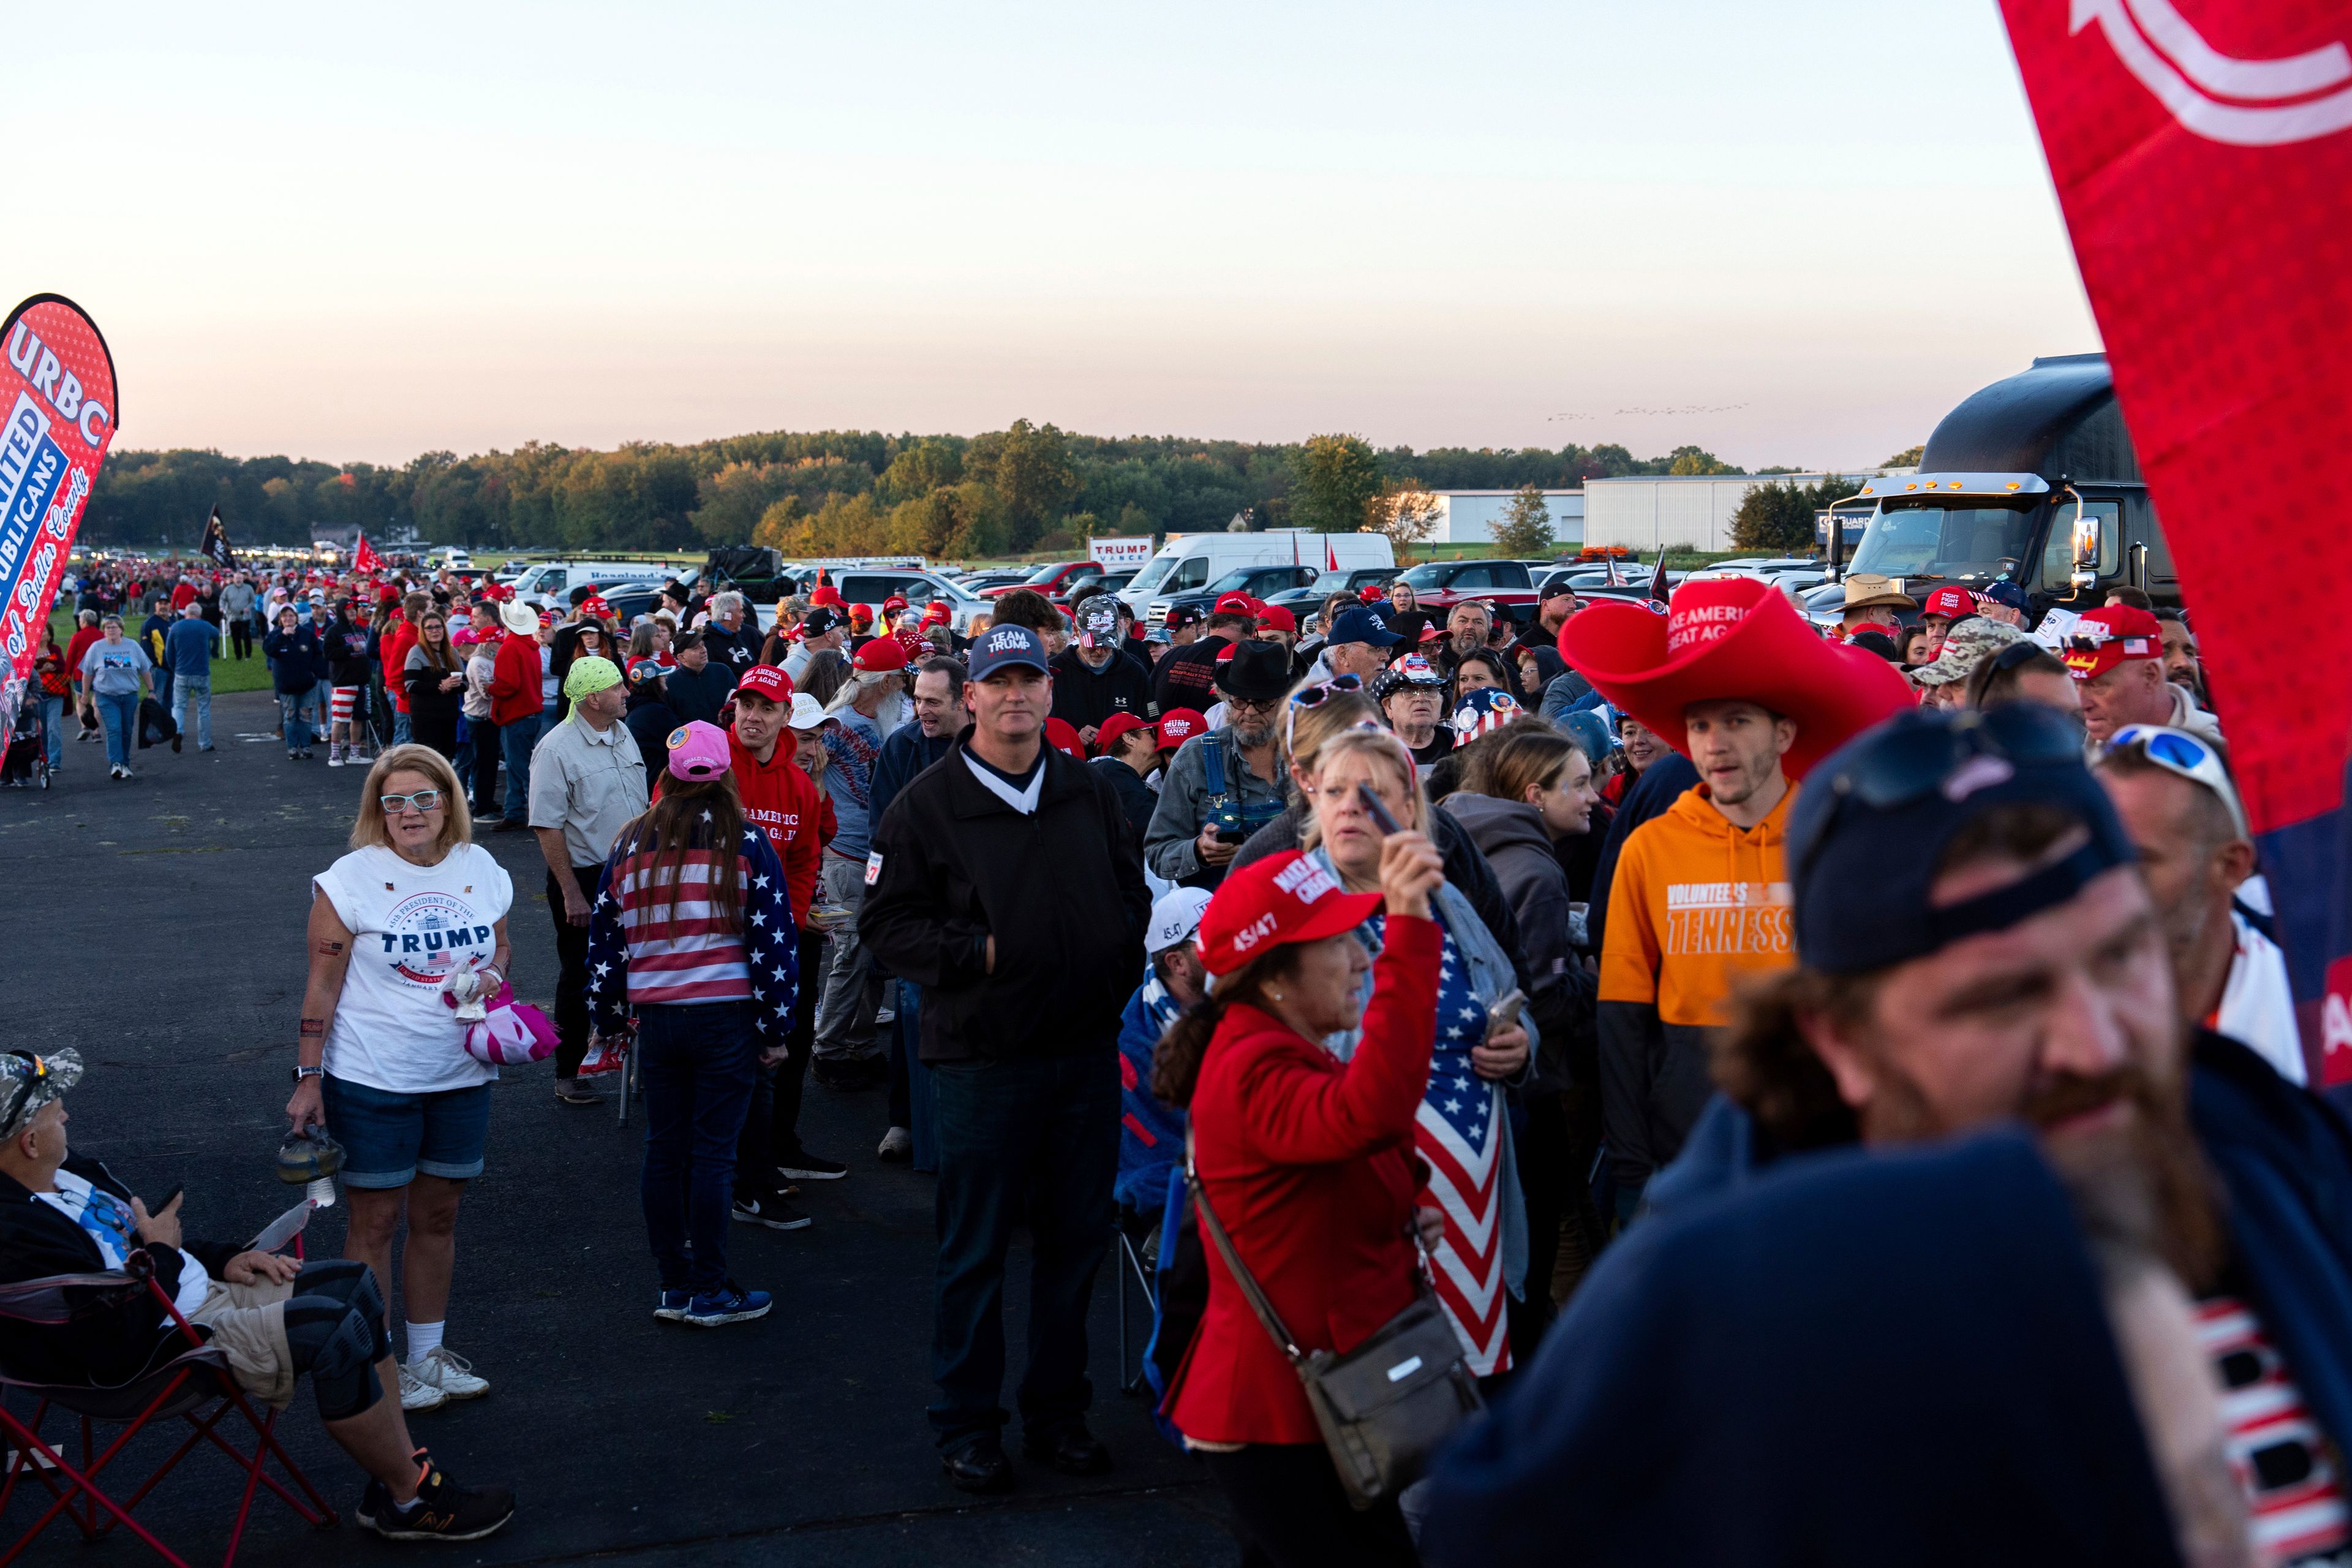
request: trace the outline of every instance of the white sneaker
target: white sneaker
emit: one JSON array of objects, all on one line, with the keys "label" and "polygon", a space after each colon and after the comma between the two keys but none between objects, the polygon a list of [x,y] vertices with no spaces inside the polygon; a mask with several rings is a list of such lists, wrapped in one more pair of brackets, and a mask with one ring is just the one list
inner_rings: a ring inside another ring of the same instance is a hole
[{"label": "white sneaker", "polygon": [[885,1161],[902,1162],[911,1159],[912,1145],[910,1131],[905,1128],[890,1127],[877,1147],[877,1156]]},{"label": "white sneaker", "polygon": [[437,1385],[425,1383],[415,1375],[407,1365],[403,1365],[400,1370],[400,1395],[404,1413],[415,1413],[432,1410],[448,1402],[449,1395]]},{"label": "white sneaker", "polygon": [[438,1345],[421,1357],[404,1365],[404,1385],[412,1377],[422,1385],[433,1387],[448,1399],[461,1400],[478,1397],[489,1390],[488,1381],[472,1373],[469,1362]]}]

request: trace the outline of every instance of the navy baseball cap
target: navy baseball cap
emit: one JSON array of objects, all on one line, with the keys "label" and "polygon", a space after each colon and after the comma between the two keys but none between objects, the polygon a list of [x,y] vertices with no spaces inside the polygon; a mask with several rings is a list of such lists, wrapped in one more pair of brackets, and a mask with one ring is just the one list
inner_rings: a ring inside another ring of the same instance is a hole
[{"label": "navy baseball cap", "polygon": [[1367,608],[1360,606],[1344,611],[1338,616],[1326,640],[1328,646],[1363,643],[1377,647],[1391,647],[1402,640],[1400,635],[1391,629],[1382,618]]},{"label": "navy baseball cap", "polygon": [[1043,646],[1035,635],[1025,627],[1007,625],[990,628],[971,644],[969,668],[969,679],[980,680],[1001,669],[1024,665],[1045,674],[1049,666]]},{"label": "navy baseball cap", "polygon": [[[2083,760],[2081,731],[2065,715],[2038,703],[2011,703],[1989,711],[1914,709],[1864,731],[1814,765],[1790,812],[1786,847],[1799,963],[1824,974],[1858,974],[1927,955],[1963,937],[2002,930],[2075,896],[2093,878],[2137,858],[2112,804]],[[1944,849],[1964,827],[1993,807],[2018,803],[2054,806],[2080,819],[2091,837],[2079,849],[2015,882],[1958,904],[1931,908],[1928,895]]]},{"label": "navy baseball cap", "polygon": [[2000,580],[1990,584],[1978,596],[1984,602],[1998,605],[2013,610],[2022,610],[2028,607],[2028,597],[2024,590],[2014,582]]}]

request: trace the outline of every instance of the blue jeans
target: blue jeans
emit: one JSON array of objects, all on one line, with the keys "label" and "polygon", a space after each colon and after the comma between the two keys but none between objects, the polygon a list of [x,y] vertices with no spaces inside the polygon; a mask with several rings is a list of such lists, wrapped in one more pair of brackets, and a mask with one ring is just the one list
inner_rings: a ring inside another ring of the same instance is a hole
[{"label": "blue jeans", "polygon": [[280,708],[285,743],[289,753],[310,748],[313,737],[306,721],[309,700],[309,692],[292,693],[281,691],[277,694]]},{"label": "blue jeans", "polygon": [[637,1009],[637,1050],[647,1125],[640,1193],[649,1243],[656,1261],[661,1289],[713,1291],[724,1285],[738,1141],[749,1110],[756,1069],[755,1033],[750,1002],[688,1005],[647,1005]]},{"label": "blue jeans", "polygon": [[932,1373],[940,1394],[928,1413],[940,1449],[953,1451],[1003,1425],[1000,1399],[1006,1359],[1003,1319],[1003,1268],[1016,1218],[1024,1207],[1034,1251],[1026,1369],[1017,1394],[1025,1432],[1046,1438],[1083,1420],[1091,1402],[1086,1324],[1095,1278],[1110,1242],[1121,1109],[1117,1051],[1108,1040],[1085,1054],[1023,1059],[938,1063],[929,1069],[938,1113],[937,1256]]},{"label": "blue jeans", "polygon": [[393,1092],[329,1075],[321,1081],[324,1111],[330,1130],[345,1149],[343,1178],[347,1186],[373,1190],[405,1188],[419,1174],[463,1182],[479,1176],[484,1169],[492,1085],[487,1082],[461,1089],[414,1093]]},{"label": "blue jeans", "polygon": [[154,696],[159,704],[169,710],[173,706],[174,678],[172,670],[159,664],[154,668],[151,677]]},{"label": "blue jeans", "polygon": [[62,766],[63,717],[67,699],[57,697],[43,697],[39,699],[44,721],[47,758],[50,770],[55,773]]},{"label": "blue jeans", "polygon": [[94,702],[103,725],[110,766],[127,766],[130,749],[135,743],[139,694],[96,695]]},{"label": "blue jeans", "polygon": [[394,710],[393,724],[393,745],[412,743],[411,715],[404,710]]},{"label": "blue jeans", "polygon": [[527,823],[531,754],[541,731],[541,715],[527,714],[499,729],[508,775],[504,814],[509,822]]},{"label": "blue jeans", "polygon": [[211,684],[208,678],[179,678],[175,680],[172,710],[174,722],[184,735],[187,733],[186,710],[193,698],[198,718],[195,738],[200,750],[210,750],[212,745],[209,720]]}]

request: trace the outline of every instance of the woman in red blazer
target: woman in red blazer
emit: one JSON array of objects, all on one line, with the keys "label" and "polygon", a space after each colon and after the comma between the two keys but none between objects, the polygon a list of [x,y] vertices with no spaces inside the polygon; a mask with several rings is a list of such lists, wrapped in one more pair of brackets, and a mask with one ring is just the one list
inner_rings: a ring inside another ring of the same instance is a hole
[{"label": "woman in red blazer", "polygon": [[[1351,894],[1295,851],[1258,861],[1227,877],[1203,915],[1197,938],[1202,963],[1215,979],[1211,997],[1173,1024],[1155,1054],[1154,1091],[1190,1111],[1194,1162],[1209,1202],[1301,1349],[1350,1350],[1407,1306],[1415,1295],[1413,1121],[1428,1078],[1443,935],[1431,918],[1430,892],[1444,878],[1440,855],[1421,833],[1397,833],[1383,845],[1380,893]],[[1349,1506],[1297,1375],[1212,1247],[1206,1312],[1163,1406],[1221,1486],[1250,1542],[1274,1564],[1412,1565],[1418,1559],[1393,1500],[1361,1514]],[[1367,967],[1374,973],[1361,1044],[1344,1064],[1318,1042],[1359,1024],[1356,1000]],[[1385,901],[1384,951],[1374,962],[1352,932]]]}]

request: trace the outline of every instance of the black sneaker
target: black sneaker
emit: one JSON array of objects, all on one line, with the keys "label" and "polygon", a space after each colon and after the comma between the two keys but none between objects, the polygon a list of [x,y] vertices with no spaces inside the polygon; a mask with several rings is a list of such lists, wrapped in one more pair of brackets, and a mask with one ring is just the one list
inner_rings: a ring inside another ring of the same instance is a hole
[{"label": "black sneaker", "polygon": [[424,1473],[415,1497],[405,1510],[396,1505],[381,1481],[370,1479],[356,1514],[359,1524],[387,1539],[404,1541],[475,1541],[495,1533],[514,1516],[512,1492],[503,1488],[462,1488],[448,1479],[420,1449],[419,1458]]},{"label": "black sneaker", "polygon": [[772,1229],[787,1231],[808,1227],[813,1222],[811,1216],[799,1212],[777,1195],[761,1196],[739,1196],[733,1201],[732,1213],[736,1220]]},{"label": "black sneaker", "polygon": [[801,1150],[786,1159],[779,1167],[781,1174],[788,1180],[827,1181],[840,1179],[847,1173],[847,1165]]},{"label": "black sneaker", "polygon": [[860,1092],[876,1087],[875,1081],[858,1063],[853,1062],[835,1063],[830,1060],[819,1060],[812,1065],[811,1075],[819,1086],[831,1090],[844,1092]]}]

